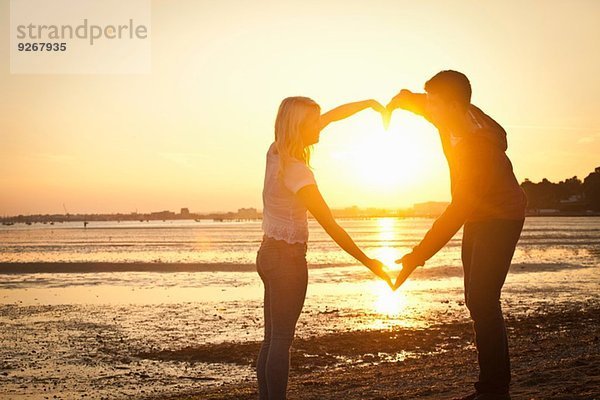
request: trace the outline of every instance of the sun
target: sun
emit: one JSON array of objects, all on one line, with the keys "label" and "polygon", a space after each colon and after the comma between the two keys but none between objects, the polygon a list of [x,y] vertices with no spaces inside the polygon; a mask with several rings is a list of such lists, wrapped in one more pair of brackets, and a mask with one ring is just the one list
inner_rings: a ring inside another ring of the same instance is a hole
[{"label": "sun", "polygon": [[354,183],[367,190],[382,192],[389,188],[406,187],[413,186],[425,177],[432,165],[437,165],[437,160],[431,160],[437,156],[431,148],[437,146],[436,137],[430,125],[420,117],[401,111],[395,111],[390,126],[386,131],[379,119],[358,119],[348,123],[344,128],[344,134],[336,134],[336,145],[330,145],[332,149],[330,154],[334,162],[340,167],[341,179],[352,179]]}]

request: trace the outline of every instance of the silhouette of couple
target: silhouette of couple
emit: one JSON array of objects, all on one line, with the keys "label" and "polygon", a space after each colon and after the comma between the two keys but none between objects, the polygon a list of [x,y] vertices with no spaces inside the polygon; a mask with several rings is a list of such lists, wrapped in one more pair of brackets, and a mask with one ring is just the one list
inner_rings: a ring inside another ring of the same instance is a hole
[{"label": "silhouette of couple", "polygon": [[[505,153],[507,147],[506,132],[499,124],[471,103],[471,84],[464,74],[454,71],[442,71],[427,81],[422,94],[402,90],[385,107],[373,99],[342,105],[323,114],[315,101],[305,97],[290,97],[283,100],[279,108],[275,124],[275,139],[267,153],[263,195],[263,240],[257,254],[257,270],[264,284],[264,338],[257,362],[257,374],[260,400],[285,399],[289,372],[290,352],[296,325],[304,303],[308,280],[306,254],[308,237],[307,210],[341,248],[389,284],[392,289],[398,288],[418,266],[422,266],[434,255],[464,226],[462,243],[465,301],[473,321],[480,373],[474,392],[462,399],[479,400],[509,399],[510,369],[507,338],[500,302],[500,295],[524,221],[526,198],[514,175],[511,163]],[[309,165],[311,146],[318,143],[321,131],[332,122],[343,119],[369,107],[382,114],[385,124],[395,108],[405,109],[424,117],[437,128],[450,171],[452,202],[435,222],[419,244],[397,262],[402,264],[402,269],[393,283],[382,263],[367,256],[336,221],[321,194]]]}]

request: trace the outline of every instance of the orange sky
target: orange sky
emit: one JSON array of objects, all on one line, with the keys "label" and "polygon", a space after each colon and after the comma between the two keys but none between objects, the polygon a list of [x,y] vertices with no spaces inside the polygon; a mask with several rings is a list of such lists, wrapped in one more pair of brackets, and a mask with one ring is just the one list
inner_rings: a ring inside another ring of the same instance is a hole
[{"label": "orange sky", "polygon": [[[151,211],[188,207],[193,211],[233,210],[250,206],[260,208],[265,151],[272,140],[274,118],[280,100],[289,95],[311,96],[326,110],[344,102],[373,98],[385,103],[402,87],[421,91],[424,81],[441,69],[457,69],[469,75],[474,89],[473,102],[504,125],[509,135],[509,152],[518,178],[561,180],[576,175],[582,178],[600,164],[600,54],[598,50],[600,2],[594,1],[364,1],[300,1],[270,2],[166,0],[152,2],[152,74],[142,75],[10,75],[7,28],[0,34],[0,185],[0,215],[63,212],[63,202],[71,213]],[[404,207],[420,201],[449,199],[448,173],[434,128],[406,112],[395,112],[389,131],[382,130],[380,115],[368,111],[326,128],[314,153],[315,177],[331,207],[358,206]],[[8,26],[9,0],[0,0],[1,26]]]}]

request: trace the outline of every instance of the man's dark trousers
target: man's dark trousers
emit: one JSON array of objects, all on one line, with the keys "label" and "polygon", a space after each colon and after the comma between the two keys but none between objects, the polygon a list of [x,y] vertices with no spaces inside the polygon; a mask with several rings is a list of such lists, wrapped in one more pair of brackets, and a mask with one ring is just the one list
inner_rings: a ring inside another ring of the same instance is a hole
[{"label": "man's dark trousers", "polygon": [[462,259],[464,271],[465,300],[474,324],[475,337],[480,371],[479,380],[475,385],[477,393],[508,393],[510,380],[510,365],[506,330],[500,303],[501,290],[506,278],[516,246],[523,227],[524,220],[497,220],[468,222],[463,226]]}]

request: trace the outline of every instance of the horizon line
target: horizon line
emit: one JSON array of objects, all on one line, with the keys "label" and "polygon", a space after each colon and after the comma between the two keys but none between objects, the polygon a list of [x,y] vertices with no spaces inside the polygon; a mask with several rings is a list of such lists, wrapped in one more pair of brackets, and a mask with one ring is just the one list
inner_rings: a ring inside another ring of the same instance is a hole
[{"label": "horizon line", "polygon": [[[136,211],[126,212],[106,212],[58,213],[44,213],[22,214],[10,215],[2,213],[0,218],[26,217],[31,216],[66,216],[89,215],[146,215],[166,213],[171,213],[175,215],[206,215],[235,214],[240,212],[253,210],[261,214],[263,210],[256,207],[241,207],[236,210],[191,211],[186,207],[181,207],[178,213],[169,209],[165,209],[156,211],[140,212]],[[415,203],[410,206],[398,207],[366,206],[359,205],[343,206],[335,206],[331,208],[334,211],[352,210],[353,209],[366,211],[370,210],[387,211],[409,210],[414,208],[417,205],[449,204],[449,201],[433,200]],[[182,213],[182,209],[188,209],[187,213]]]}]

